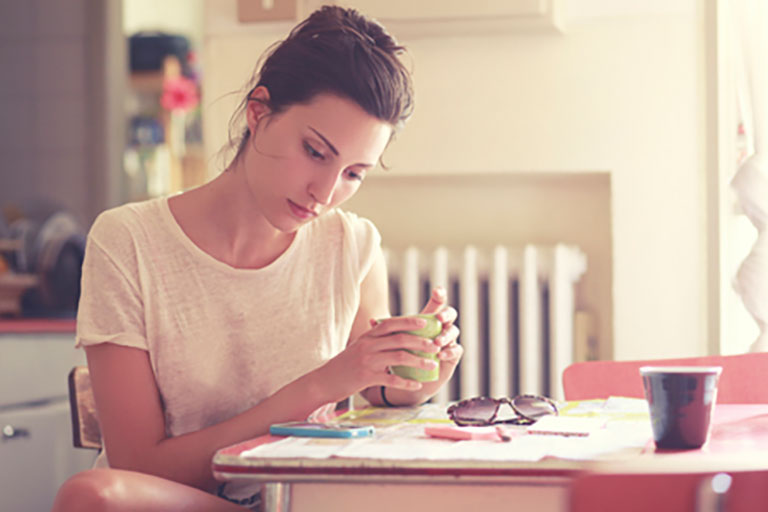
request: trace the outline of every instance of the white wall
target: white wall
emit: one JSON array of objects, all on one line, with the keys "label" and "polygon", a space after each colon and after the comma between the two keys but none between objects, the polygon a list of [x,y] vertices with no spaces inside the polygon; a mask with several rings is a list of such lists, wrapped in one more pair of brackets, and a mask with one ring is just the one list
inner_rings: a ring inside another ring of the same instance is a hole
[{"label": "white wall", "polygon": [[[391,175],[429,175],[491,173],[600,171],[610,173],[611,197],[613,311],[600,343],[618,359],[704,354],[707,346],[706,308],[705,141],[704,27],[701,12],[682,1],[683,8],[591,18],[568,24],[565,34],[523,33],[413,38],[404,40],[413,58],[417,98],[417,113],[387,154]],[[225,142],[226,124],[237,97],[221,97],[242,86],[263,48],[290,29],[290,24],[237,26],[234,1],[206,3],[205,84],[205,139],[210,151]],[[415,222],[401,229],[417,229],[421,223]],[[585,238],[593,226],[582,225]],[[488,203],[487,209],[500,208],[500,204]],[[453,229],[438,223],[436,229]],[[365,185],[373,187],[377,177]]]},{"label": "white wall", "polygon": [[123,0],[123,31],[128,36],[140,31],[161,31],[173,34],[180,34],[189,38],[193,49],[199,48],[202,39],[203,15],[203,0]]}]

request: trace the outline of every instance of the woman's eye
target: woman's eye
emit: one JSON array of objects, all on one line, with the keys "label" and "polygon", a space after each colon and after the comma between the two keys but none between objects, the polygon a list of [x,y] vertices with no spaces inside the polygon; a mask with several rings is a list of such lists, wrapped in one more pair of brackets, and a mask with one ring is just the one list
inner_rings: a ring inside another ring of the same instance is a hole
[{"label": "woman's eye", "polygon": [[313,158],[315,159],[324,160],[324,155],[313,148],[309,143],[305,142],[304,143],[304,148],[308,155]]},{"label": "woman's eye", "polygon": [[364,176],[363,173],[361,173],[351,170],[347,170],[346,173],[348,178],[353,180],[362,181]]}]

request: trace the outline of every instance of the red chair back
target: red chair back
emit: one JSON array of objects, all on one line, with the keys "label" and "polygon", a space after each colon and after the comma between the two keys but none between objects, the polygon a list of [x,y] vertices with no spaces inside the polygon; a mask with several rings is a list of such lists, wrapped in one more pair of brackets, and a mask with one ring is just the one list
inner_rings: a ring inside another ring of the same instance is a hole
[{"label": "red chair back", "polygon": [[606,398],[610,396],[618,396],[643,398],[644,394],[642,380],[639,373],[639,368],[646,365],[665,366],[691,365],[698,366],[723,366],[723,371],[719,381],[717,403],[768,403],[768,387],[765,383],[768,376],[768,353],[750,353],[748,354],[634,361],[590,361],[571,364],[562,374],[565,400],[577,400]]},{"label": "red chair back", "polygon": [[768,471],[728,472],[731,479],[730,486],[722,497],[723,508],[717,509],[717,495],[712,491],[714,473],[619,474],[589,474],[576,478],[571,485],[569,497],[569,512],[617,511],[626,512],[686,512],[691,511],[702,512],[720,510],[727,512],[742,512],[762,510],[768,510]]}]

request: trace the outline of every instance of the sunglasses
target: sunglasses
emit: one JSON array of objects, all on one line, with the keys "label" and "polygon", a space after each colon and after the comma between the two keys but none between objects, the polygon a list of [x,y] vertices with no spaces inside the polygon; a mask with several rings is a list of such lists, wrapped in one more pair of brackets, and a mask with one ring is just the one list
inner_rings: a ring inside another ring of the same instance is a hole
[{"label": "sunglasses", "polygon": [[[529,425],[534,423],[543,416],[558,415],[557,405],[550,399],[543,396],[523,394],[510,399],[505,397],[496,399],[487,397],[477,397],[463,400],[450,406],[447,410],[450,419],[460,426],[482,426],[503,423],[507,423],[519,425]],[[516,415],[508,419],[497,419],[503,404],[508,405]]]}]

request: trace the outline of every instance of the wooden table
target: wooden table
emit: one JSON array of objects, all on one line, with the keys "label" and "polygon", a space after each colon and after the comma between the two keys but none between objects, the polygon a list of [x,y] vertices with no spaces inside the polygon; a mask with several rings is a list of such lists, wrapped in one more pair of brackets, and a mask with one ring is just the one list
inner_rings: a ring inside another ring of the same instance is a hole
[{"label": "wooden table", "polygon": [[568,510],[568,484],[578,474],[590,471],[653,472],[698,471],[729,471],[768,468],[768,404],[746,405],[723,404],[716,406],[710,439],[701,450],[657,452],[650,438],[644,448],[586,460],[568,460],[549,458],[534,462],[473,460],[397,460],[366,458],[248,458],[240,456],[244,451],[281,438],[264,436],[220,450],[213,459],[214,473],[219,480],[250,479],[271,484],[265,492],[267,510],[284,512],[323,511],[357,511],[376,512],[436,510],[442,512],[506,510],[519,507],[523,510],[556,511]]}]

